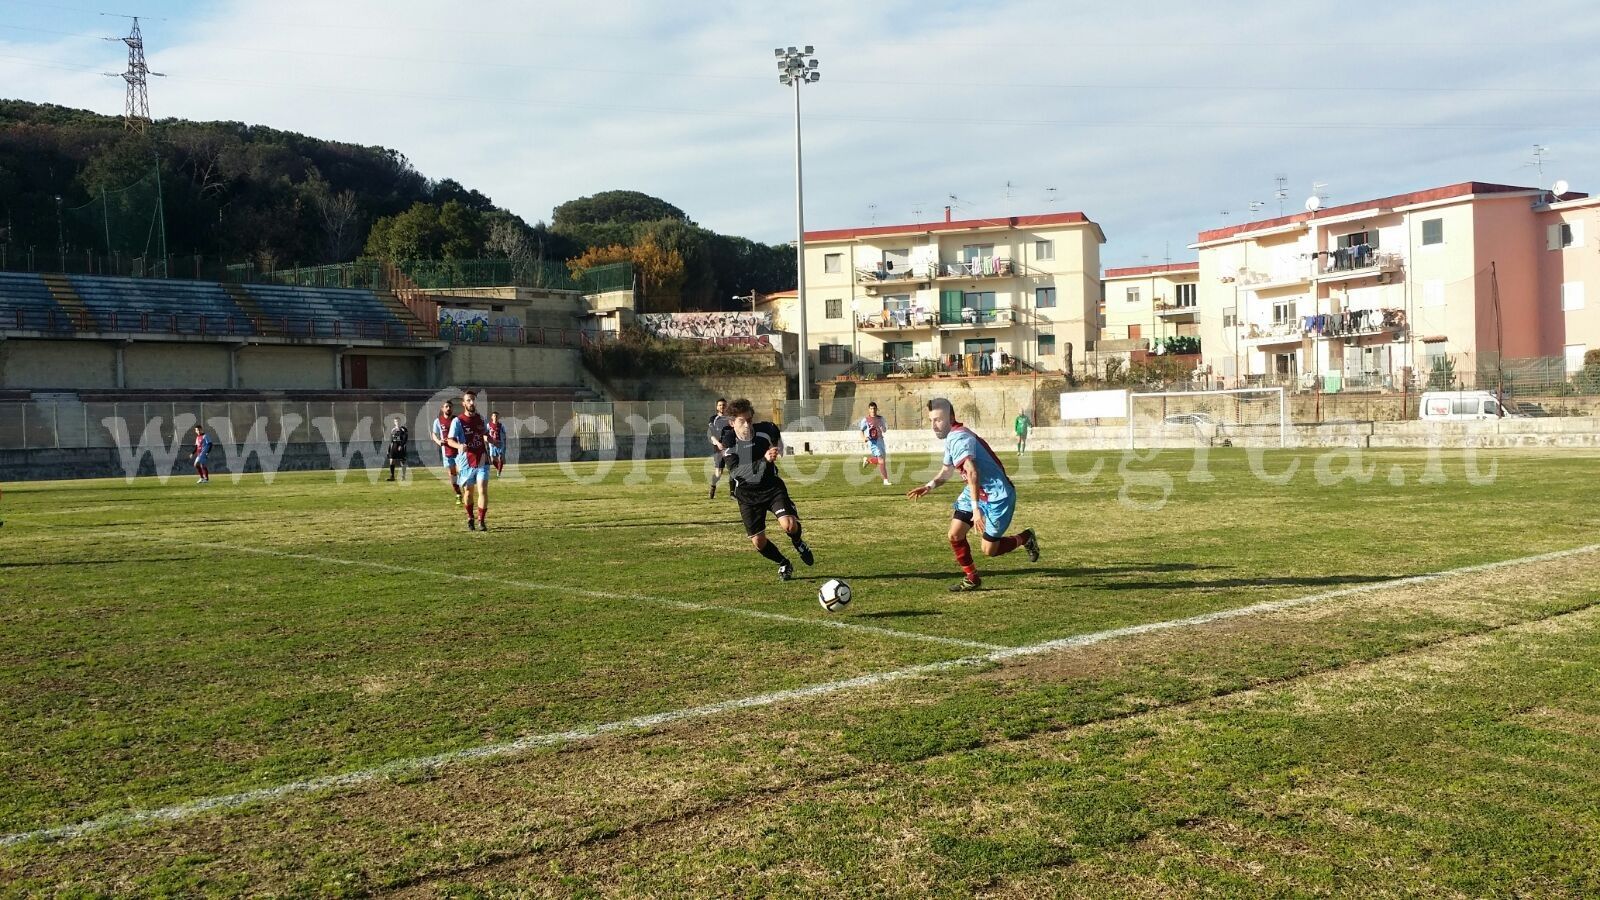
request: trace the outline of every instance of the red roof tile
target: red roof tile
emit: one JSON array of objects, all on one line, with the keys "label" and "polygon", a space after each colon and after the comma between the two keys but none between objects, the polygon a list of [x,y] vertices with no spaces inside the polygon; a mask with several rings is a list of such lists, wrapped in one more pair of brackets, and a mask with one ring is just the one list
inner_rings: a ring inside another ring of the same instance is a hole
[{"label": "red roof tile", "polygon": [[[1536,188],[1470,181],[1383,198],[1331,207],[1316,211],[1315,216],[1323,218],[1368,210],[1410,205],[1476,194],[1485,194],[1538,191]],[[1203,243],[1222,239],[1249,232],[1274,228],[1306,221],[1312,217],[1311,213],[1301,212],[1295,214],[1199,232],[1198,242]]]},{"label": "red roof tile", "polygon": [[1198,271],[1199,265],[1197,261],[1192,262],[1150,265],[1105,269],[1103,278],[1111,278],[1155,274],[1170,272],[1179,272]]},{"label": "red roof tile", "polygon": [[1065,224],[1092,223],[1081,211],[1049,214],[1005,217],[994,219],[974,219],[893,225],[813,231],[805,232],[806,241],[846,240],[879,235],[957,231],[996,226],[1025,227]]}]

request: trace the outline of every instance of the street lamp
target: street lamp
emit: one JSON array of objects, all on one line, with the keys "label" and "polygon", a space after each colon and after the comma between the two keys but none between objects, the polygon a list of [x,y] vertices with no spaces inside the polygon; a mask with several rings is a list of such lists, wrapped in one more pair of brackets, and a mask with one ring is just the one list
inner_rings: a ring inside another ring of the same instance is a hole
[{"label": "street lamp", "polygon": [[813,83],[819,80],[818,61],[814,56],[814,48],[807,44],[802,50],[792,46],[774,49],[781,84],[794,87],[795,121],[795,158],[797,290],[799,313],[799,399],[803,405],[809,398],[809,354],[805,281],[803,195],[800,105],[800,86],[805,83]]}]

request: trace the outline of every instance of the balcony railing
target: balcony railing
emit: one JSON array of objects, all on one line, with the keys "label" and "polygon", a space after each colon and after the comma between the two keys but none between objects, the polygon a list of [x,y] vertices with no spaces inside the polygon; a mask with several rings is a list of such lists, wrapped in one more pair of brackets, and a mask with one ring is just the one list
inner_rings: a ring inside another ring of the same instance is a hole
[{"label": "balcony railing", "polygon": [[960,327],[958,326],[980,327],[1011,324],[1014,320],[1013,311],[1009,308],[985,309],[962,308],[958,311],[940,311],[938,322],[942,326]]},{"label": "balcony railing", "polygon": [[886,310],[877,314],[857,314],[857,326],[866,329],[889,329],[931,328],[936,318],[931,312],[924,310],[898,309],[896,310]]},{"label": "balcony railing", "polygon": [[1393,271],[1399,269],[1404,261],[1400,254],[1373,250],[1363,245],[1357,247],[1325,252],[1322,256],[1322,274],[1339,274],[1370,271],[1377,272]]},{"label": "balcony railing", "polygon": [[987,257],[979,259],[945,262],[941,264],[940,277],[978,278],[987,277],[1011,277],[1019,273],[1019,268],[1010,258],[998,257]]},{"label": "balcony railing", "polygon": [[1266,340],[1296,338],[1303,336],[1303,330],[1301,321],[1297,319],[1264,325],[1251,324],[1246,327],[1240,337],[1246,340]]},{"label": "balcony railing", "polygon": [[890,266],[856,269],[856,281],[869,287],[879,284],[891,284],[911,281],[928,280],[936,276],[933,267],[925,266]]}]

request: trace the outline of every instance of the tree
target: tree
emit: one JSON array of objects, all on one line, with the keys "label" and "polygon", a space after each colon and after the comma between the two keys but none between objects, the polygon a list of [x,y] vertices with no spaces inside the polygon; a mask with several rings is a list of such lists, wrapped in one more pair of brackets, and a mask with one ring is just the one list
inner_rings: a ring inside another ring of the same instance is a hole
[{"label": "tree", "polygon": [[438,259],[468,259],[482,256],[488,229],[481,215],[453,199],[441,207],[423,202],[416,202],[405,212],[378,220],[369,233],[365,251],[366,256],[396,262],[407,260]]},{"label": "tree", "polygon": [[617,244],[588,250],[567,263],[575,278],[584,270],[627,261],[633,264],[639,290],[637,305],[640,312],[673,312],[682,308],[681,299],[684,277],[683,259],[677,251],[647,240],[635,246]]},{"label": "tree", "polygon": [[631,224],[664,220],[693,224],[682,210],[664,200],[637,191],[613,190],[569,201],[556,207],[553,212],[552,225],[559,229],[591,224]]}]

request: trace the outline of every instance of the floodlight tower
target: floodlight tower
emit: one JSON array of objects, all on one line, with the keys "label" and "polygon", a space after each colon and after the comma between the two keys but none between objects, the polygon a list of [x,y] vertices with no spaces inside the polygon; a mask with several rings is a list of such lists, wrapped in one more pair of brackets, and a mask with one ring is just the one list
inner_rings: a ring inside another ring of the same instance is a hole
[{"label": "floodlight tower", "polygon": [[813,46],[807,45],[800,49],[793,46],[774,49],[781,84],[794,87],[795,126],[794,131],[795,157],[797,293],[799,312],[799,400],[804,404],[810,397],[810,377],[805,280],[803,195],[800,88],[803,83],[815,83],[821,78]]}]

